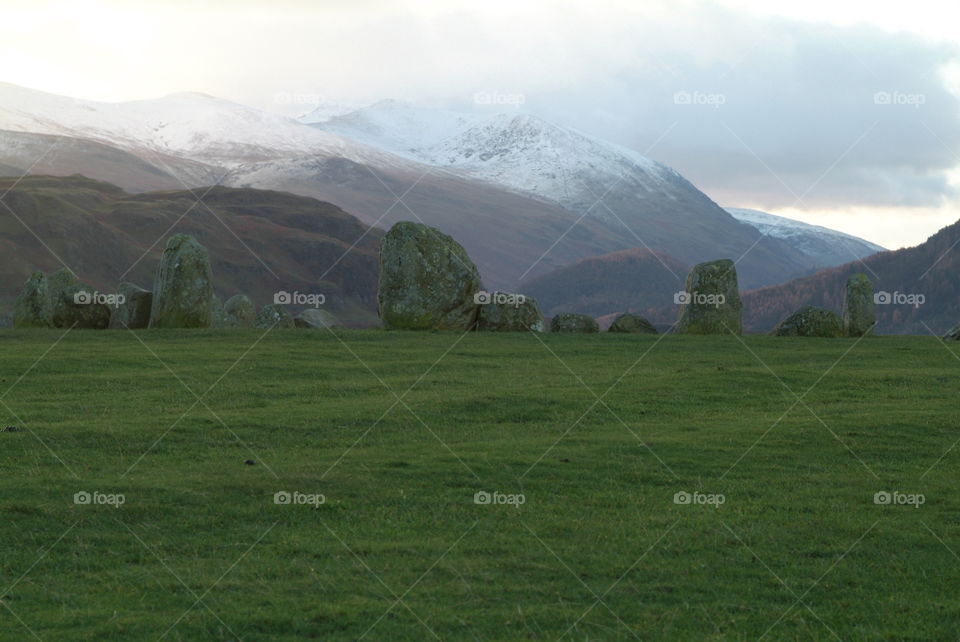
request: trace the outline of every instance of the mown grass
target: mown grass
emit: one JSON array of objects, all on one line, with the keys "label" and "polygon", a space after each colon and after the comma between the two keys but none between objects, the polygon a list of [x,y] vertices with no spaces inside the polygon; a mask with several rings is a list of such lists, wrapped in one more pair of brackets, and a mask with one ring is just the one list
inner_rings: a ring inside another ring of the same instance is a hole
[{"label": "mown grass", "polygon": [[[873,337],[861,341],[722,337],[271,331],[70,332],[0,331],[0,424],[21,428],[0,434],[0,640],[84,640],[521,639],[889,639],[946,640],[960,637],[960,498],[956,481],[960,450],[960,352],[932,337]],[[924,494],[921,507],[876,505],[876,491]],[[274,504],[280,490],[325,495],[321,507]],[[78,491],[124,495],[120,508],[74,504]],[[524,495],[520,506],[474,504],[477,491]],[[725,496],[721,506],[674,504],[680,491]]]}]

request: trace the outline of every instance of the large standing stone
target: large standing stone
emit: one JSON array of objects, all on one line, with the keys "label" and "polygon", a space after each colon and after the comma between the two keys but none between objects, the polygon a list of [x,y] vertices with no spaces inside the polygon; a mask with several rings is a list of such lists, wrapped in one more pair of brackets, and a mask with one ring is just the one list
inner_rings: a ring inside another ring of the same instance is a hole
[{"label": "large standing stone", "polygon": [[684,291],[677,294],[676,301],[681,304],[676,332],[691,334],[724,334],[731,333],[740,334],[742,330],[742,310],[735,264],[729,258],[699,264],[693,267],[687,277]]},{"label": "large standing stone", "polygon": [[130,283],[124,282],[118,287],[117,294],[123,302],[111,310],[109,326],[112,329],[143,329],[149,326],[153,297],[153,293]]},{"label": "large standing stone", "polygon": [[570,313],[564,313],[554,316],[551,320],[551,332],[576,333],[594,333],[599,332],[599,327],[595,319],[587,315]]},{"label": "large standing stone", "polygon": [[206,328],[212,325],[213,301],[212,272],[207,251],[192,237],[184,234],[176,234],[169,239],[156,276],[150,323],[150,327],[161,328]]},{"label": "large standing stone", "polygon": [[875,307],[872,284],[866,275],[859,273],[849,277],[846,287],[846,294],[843,321],[846,334],[851,337],[860,337],[871,331],[876,322]]},{"label": "large standing stone", "polygon": [[95,288],[80,282],[67,268],[62,268],[47,278],[47,290],[50,301],[52,325],[57,328],[104,329],[108,327],[112,309],[107,305],[96,300],[101,295]]},{"label": "large standing stone", "polygon": [[467,330],[475,325],[478,312],[474,297],[480,286],[480,277],[477,269],[463,248],[454,239],[428,226],[410,222],[399,222],[392,227],[382,240],[380,250],[380,279],[378,297],[379,313],[386,329],[443,330]]},{"label": "large standing stone", "polygon": [[295,328],[295,323],[293,318],[285,308],[285,307],[279,304],[270,304],[263,307],[257,316],[254,324],[256,328],[267,329],[276,328],[280,329],[291,328]]},{"label": "large standing stone", "polygon": [[502,332],[517,331],[544,331],[544,325],[543,316],[535,299],[521,295],[495,292],[486,295],[491,300],[481,302],[478,317],[478,329],[482,331],[498,331]]},{"label": "large standing stone", "polygon": [[339,327],[342,325],[334,315],[327,311],[314,308],[308,308],[297,315],[294,319],[295,326],[299,328],[317,329]]},{"label": "large standing stone", "polygon": [[15,302],[13,320],[14,327],[23,328],[52,327],[51,309],[46,276],[41,272],[37,271],[30,275]]},{"label": "large standing stone", "polygon": [[819,337],[834,338],[844,336],[843,322],[840,316],[833,312],[818,307],[806,306],[786,318],[773,330],[772,335],[779,336]]},{"label": "large standing stone", "polygon": [[254,326],[257,314],[255,307],[251,300],[246,295],[238,294],[227,300],[223,307],[224,321],[226,327],[236,327],[249,328]]},{"label": "large standing stone", "polygon": [[621,333],[634,333],[657,334],[657,330],[648,320],[641,316],[628,313],[624,313],[617,317],[608,329],[608,332]]}]

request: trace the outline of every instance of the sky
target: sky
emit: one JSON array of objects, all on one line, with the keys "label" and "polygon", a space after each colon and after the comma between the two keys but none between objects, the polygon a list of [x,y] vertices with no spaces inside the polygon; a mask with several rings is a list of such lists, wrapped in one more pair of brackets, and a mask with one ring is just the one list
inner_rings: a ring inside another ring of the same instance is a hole
[{"label": "sky", "polygon": [[[915,245],[960,216],[960,11],[949,2],[721,0],[470,1],[454,0],[206,0],[202,3],[183,1],[4,0],[0,8],[0,80],[83,99],[114,101],[153,98],[180,91],[197,91],[293,116],[329,101],[363,105],[386,97],[470,110],[519,108],[633,148],[678,170],[721,205],[756,208],[852,233],[891,248]],[[500,97],[501,105],[476,105],[478,92]]]}]

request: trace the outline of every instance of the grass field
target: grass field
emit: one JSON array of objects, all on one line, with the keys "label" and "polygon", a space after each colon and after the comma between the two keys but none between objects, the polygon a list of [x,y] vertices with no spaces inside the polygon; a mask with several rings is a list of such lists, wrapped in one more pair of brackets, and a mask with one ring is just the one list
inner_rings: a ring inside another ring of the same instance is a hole
[{"label": "grass field", "polygon": [[[862,341],[744,337],[485,334],[271,331],[30,332],[0,331],[0,423],[20,430],[0,432],[0,640],[93,640],[423,640],[628,639],[661,640],[954,640],[960,637],[960,445],[960,349],[931,337],[874,337]],[[876,504],[875,493],[897,491],[891,505]],[[278,491],[312,503],[275,503]],[[491,503],[475,503],[482,492],[497,494]],[[92,503],[74,503],[86,491]]]}]

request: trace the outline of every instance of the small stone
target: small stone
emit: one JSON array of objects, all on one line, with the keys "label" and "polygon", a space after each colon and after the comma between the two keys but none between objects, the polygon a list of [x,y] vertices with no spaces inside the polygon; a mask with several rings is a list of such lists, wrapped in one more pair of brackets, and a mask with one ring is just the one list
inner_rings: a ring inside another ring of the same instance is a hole
[{"label": "small stone", "polygon": [[551,320],[551,332],[570,333],[594,333],[599,332],[599,327],[595,319],[587,315],[570,313],[564,313],[554,316]]},{"label": "small stone", "polygon": [[648,320],[641,316],[628,313],[624,313],[617,317],[609,327],[608,332],[619,333],[633,333],[654,334],[658,333],[656,329]]},{"label": "small stone", "polygon": [[844,336],[843,321],[836,313],[820,308],[812,306],[805,306],[785,319],[771,332],[775,336],[789,336],[835,338]]},{"label": "small stone", "polygon": [[277,328],[280,329],[287,329],[296,327],[293,318],[282,304],[270,304],[263,307],[257,316],[254,324],[256,328],[265,329]]},{"label": "small stone", "polygon": [[294,319],[295,326],[299,328],[314,329],[341,327],[341,325],[337,318],[331,313],[327,311],[314,308],[309,308],[299,313]]},{"label": "small stone", "polygon": [[505,332],[530,331],[542,332],[544,328],[543,316],[535,299],[519,294],[495,293],[480,292],[475,297],[475,301],[479,304],[478,325],[478,330]]}]

